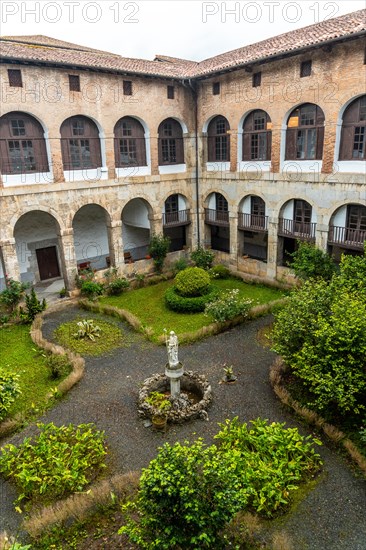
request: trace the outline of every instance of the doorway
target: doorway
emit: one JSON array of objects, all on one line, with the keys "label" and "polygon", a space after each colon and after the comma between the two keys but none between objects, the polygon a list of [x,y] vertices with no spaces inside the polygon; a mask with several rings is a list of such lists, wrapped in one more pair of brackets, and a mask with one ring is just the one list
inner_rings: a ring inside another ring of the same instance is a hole
[{"label": "doorway", "polygon": [[39,271],[41,281],[48,279],[55,278],[60,276],[60,270],[57,255],[56,245],[51,247],[41,248],[36,250],[36,253]]}]

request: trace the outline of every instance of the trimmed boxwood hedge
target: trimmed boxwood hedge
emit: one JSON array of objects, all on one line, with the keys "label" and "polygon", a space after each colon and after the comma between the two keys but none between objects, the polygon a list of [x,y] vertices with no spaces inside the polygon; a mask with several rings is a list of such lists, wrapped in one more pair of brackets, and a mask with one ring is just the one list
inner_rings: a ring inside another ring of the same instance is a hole
[{"label": "trimmed boxwood hedge", "polygon": [[184,297],[178,294],[176,290],[175,286],[168,288],[165,294],[165,302],[168,308],[174,311],[185,313],[196,313],[204,311],[206,304],[214,299],[218,295],[219,291],[217,287],[210,285],[207,293],[202,296],[190,297]]}]

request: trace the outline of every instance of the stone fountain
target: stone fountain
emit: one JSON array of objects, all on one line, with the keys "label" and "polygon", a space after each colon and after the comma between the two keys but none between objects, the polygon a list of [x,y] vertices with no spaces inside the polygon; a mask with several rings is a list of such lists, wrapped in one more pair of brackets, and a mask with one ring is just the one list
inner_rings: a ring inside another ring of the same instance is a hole
[{"label": "stone fountain", "polygon": [[200,418],[208,420],[208,416],[206,411],[212,400],[212,393],[211,386],[208,382],[205,376],[191,371],[184,371],[183,364],[179,361],[178,354],[178,338],[174,331],[170,331],[169,336],[165,330],[165,340],[168,357],[168,362],[165,366],[165,374],[156,374],[146,379],[139,392],[139,416],[151,418],[153,414],[153,407],[147,403],[146,400],[152,392],[158,392],[166,394],[172,405],[167,414],[168,422],[181,423],[191,419]]}]

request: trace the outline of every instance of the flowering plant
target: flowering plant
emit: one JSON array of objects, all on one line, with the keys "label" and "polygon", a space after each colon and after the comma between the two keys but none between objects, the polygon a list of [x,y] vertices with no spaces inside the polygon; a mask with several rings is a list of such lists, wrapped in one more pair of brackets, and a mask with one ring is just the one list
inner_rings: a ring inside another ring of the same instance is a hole
[{"label": "flowering plant", "polygon": [[233,289],[222,294],[216,299],[207,304],[205,308],[205,315],[213,317],[216,322],[223,322],[238,316],[247,316],[252,304],[252,300],[239,298],[239,289]]}]

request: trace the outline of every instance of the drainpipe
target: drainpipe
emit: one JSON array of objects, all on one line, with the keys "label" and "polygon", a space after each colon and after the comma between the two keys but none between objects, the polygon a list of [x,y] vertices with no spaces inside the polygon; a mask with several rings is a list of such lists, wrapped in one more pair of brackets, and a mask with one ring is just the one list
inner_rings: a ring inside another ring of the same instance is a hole
[{"label": "drainpipe", "polygon": [[195,132],[195,180],[196,202],[196,207],[197,229],[197,244],[199,247],[201,242],[200,231],[199,206],[199,162],[198,139],[198,100],[197,85],[189,78],[188,85],[192,91],[192,95],[194,102]]}]

